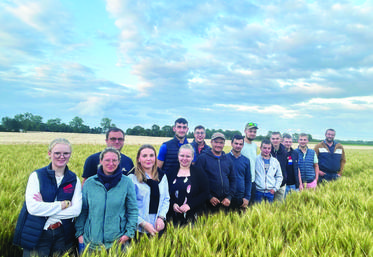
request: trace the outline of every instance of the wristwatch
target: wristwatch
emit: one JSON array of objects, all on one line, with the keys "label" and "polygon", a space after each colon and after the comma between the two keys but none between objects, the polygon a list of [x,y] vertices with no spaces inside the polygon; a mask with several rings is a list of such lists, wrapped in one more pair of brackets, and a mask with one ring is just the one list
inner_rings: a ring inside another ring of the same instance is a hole
[{"label": "wristwatch", "polygon": [[158,218],[162,219],[165,223],[166,222],[166,218],[162,216],[158,216]]}]

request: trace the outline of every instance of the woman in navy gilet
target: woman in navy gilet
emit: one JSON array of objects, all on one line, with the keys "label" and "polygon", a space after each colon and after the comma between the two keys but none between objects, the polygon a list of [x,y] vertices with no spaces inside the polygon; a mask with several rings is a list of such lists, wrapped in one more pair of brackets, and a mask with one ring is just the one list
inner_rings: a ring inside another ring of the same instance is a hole
[{"label": "woman in navy gilet", "polygon": [[80,181],[75,174],[68,169],[67,164],[71,156],[72,149],[68,139],[59,138],[52,141],[49,146],[48,155],[51,161],[50,164],[31,173],[27,184],[25,196],[25,202],[20,214],[15,231],[14,243],[22,247],[24,251],[22,256],[60,256],[72,249],[75,241],[74,218],[80,214],[82,204],[81,185]]}]

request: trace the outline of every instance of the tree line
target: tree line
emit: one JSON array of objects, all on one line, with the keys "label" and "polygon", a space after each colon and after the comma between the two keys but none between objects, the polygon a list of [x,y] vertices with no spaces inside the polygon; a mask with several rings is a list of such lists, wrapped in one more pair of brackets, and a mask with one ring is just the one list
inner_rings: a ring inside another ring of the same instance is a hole
[{"label": "tree line", "polygon": [[49,119],[44,124],[43,117],[27,112],[26,113],[20,114],[15,115],[13,118],[9,117],[3,117],[1,120],[0,131],[11,132],[43,131],[50,132],[58,132],[81,133],[90,133],[97,134],[104,133],[108,128],[116,126],[114,125],[109,118],[102,118],[100,123],[101,127],[94,127],[92,128],[85,124],[82,118],[77,116],[72,119],[69,123],[63,123],[60,118]]},{"label": "tree line", "polygon": [[[99,134],[104,133],[111,127],[115,127],[115,125],[110,118],[105,117],[101,119],[100,126],[92,128],[84,124],[82,117],[75,116],[69,123],[65,123],[59,118],[50,119],[43,123],[43,117],[27,112],[22,114],[18,114],[13,117],[3,117],[1,120],[0,131],[7,132],[21,132],[34,131],[57,132],[80,133],[84,133]],[[149,136],[154,137],[173,137],[174,134],[172,125],[166,125],[161,127],[155,124],[148,129],[138,125],[132,128],[129,128],[125,131],[127,135]],[[237,134],[242,134],[242,132],[237,130],[232,130],[212,129],[206,128],[206,139],[210,139],[213,133],[220,132],[224,134],[228,140]],[[367,141],[359,140],[355,141],[351,140],[337,140],[340,142],[346,144],[373,145],[373,141]],[[268,131],[267,135],[257,135],[256,140],[260,141],[264,139],[269,139],[272,131]],[[299,134],[297,133],[291,134],[295,143],[298,138]],[[191,128],[187,136],[189,138],[193,138],[193,128]],[[310,142],[319,142],[321,139],[313,139],[309,134]]]}]

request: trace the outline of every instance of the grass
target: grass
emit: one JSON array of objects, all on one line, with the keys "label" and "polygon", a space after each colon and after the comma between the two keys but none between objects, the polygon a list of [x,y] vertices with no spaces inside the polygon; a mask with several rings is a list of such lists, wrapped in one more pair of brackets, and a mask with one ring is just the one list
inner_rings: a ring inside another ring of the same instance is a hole
[{"label": "grass", "polygon": [[[168,226],[166,234],[161,239],[143,237],[140,242],[134,243],[127,249],[126,256],[329,256],[373,256],[373,150],[347,150],[347,162],[344,175],[340,180],[320,187],[315,191],[308,191],[290,194],[285,203],[263,204],[255,205],[243,213],[222,213],[208,217],[201,217],[195,225],[178,228]],[[21,250],[11,245],[17,218],[24,200],[24,193],[29,174],[34,170],[48,164],[46,145],[16,144],[18,145],[0,145],[0,226],[0,256],[20,256]],[[102,150],[105,145],[74,145],[69,166],[80,178],[83,170],[84,161],[90,154]],[[139,145],[125,145],[124,152],[134,160]],[[83,256],[116,256],[117,252],[112,250],[95,254],[87,254]]]}]

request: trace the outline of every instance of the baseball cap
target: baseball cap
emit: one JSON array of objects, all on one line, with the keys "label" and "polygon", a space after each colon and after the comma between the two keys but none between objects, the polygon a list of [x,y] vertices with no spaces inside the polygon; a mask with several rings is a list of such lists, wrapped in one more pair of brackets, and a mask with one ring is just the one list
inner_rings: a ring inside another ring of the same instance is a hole
[{"label": "baseball cap", "polygon": [[213,134],[211,138],[211,140],[213,140],[217,138],[220,138],[225,140],[225,137],[223,133],[217,132]]},{"label": "baseball cap", "polygon": [[258,127],[257,123],[251,122],[250,122],[246,124],[245,129],[245,130],[248,129],[254,128],[258,129]]}]

